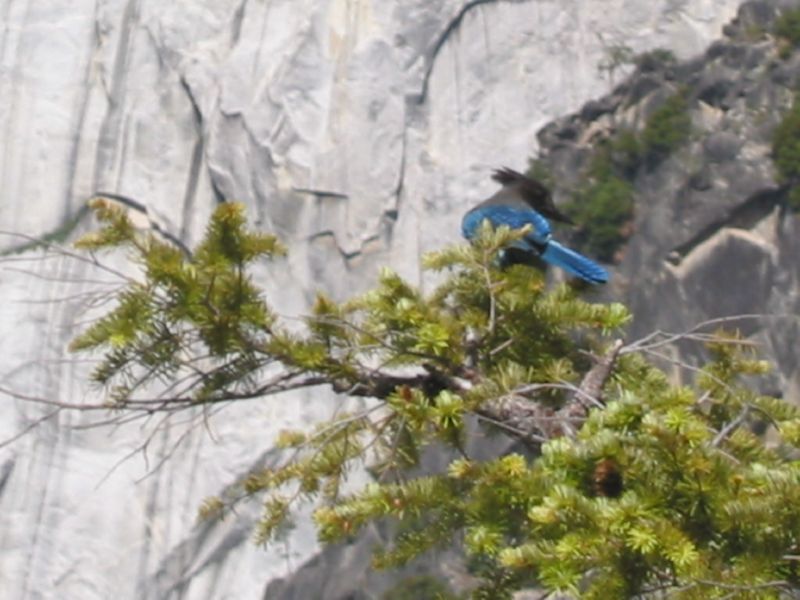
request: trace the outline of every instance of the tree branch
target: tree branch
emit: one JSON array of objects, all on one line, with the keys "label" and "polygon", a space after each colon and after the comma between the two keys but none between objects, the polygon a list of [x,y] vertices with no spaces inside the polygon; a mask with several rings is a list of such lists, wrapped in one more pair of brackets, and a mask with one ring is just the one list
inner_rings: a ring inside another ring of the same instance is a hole
[{"label": "tree branch", "polygon": [[[573,437],[584,421],[591,405],[603,405],[602,390],[612,372],[623,346],[622,340],[617,340],[586,374],[578,387],[565,384],[533,384],[524,386],[507,395],[487,403],[476,411],[478,415],[491,422],[498,424],[512,433],[517,431],[520,438],[538,443],[564,435]],[[567,389],[573,392],[563,407],[556,410],[526,396],[528,394],[545,389]]]}]

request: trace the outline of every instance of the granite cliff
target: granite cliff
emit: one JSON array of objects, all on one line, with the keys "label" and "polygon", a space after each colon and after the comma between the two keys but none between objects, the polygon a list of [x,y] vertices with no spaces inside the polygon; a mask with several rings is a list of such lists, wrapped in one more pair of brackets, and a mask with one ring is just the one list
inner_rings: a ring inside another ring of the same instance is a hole
[{"label": "granite cliff", "polygon": [[[685,61],[662,49],[636,56],[620,46],[618,56],[637,67],[608,94],[587,102],[580,110],[549,123],[538,134],[539,149],[530,170],[553,185],[559,205],[591,213],[575,204],[598,202],[609,177],[620,178],[630,199],[630,209],[613,225],[622,231],[613,243],[604,242],[590,227],[559,231],[588,253],[605,253],[614,266],[613,282],[597,296],[624,300],[635,316],[629,338],[641,337],[657,329],[679,333],[707,320],[720,320],[704,330],[723,326],[740,330],[759,345],[759,352],[776,366],[764,390],[795,403],[800,402],[800,364],[797,355],[800,273],[800,218],[791,198],[792,184],[782,179],[775,168],[773,139],[793,104],[800,77],[800,55],[787,40],[775,35],[776,23],[792,4],[757,0],[743,4],[736,17],[706,51]],[[385,541],[386,533],[374,528],[352,545],[329,548],[289,578],[272,583],[264,598],[381,598],[386,589],[403,585],[403,578],[423,573],[451,584],[456,591],[469,584],[469,575],[455,551],[442,552],[432,561],[419,561],[402,572],[379,577],[363,566],[368,546]],[[652,357],[673,368],[676,378],[691,376],[690,366],[701,357],[699,344],[686,344]],[[674,142],[655,147],[648,131],[658,128],[661,136],[675,131]],[[519,597],[539,598],[538,592],[520,592]],[[348,579],[334,578],[333,573],[348,573]]]},{"label": "granite cliff", "polygon": [[[325,393],[230,409],[212,421],[212,430],[129,426],[112,430],[85,427],[93,417],[31,404],[30,397],[74,401],[99,397],[85,384],[88,367],[66,354],[65,346],[87,317],[89,295],[116,285],[92,264],[45,250],[36,240],[65,243],[90,226],[83,203],[95,191],[115,192],[137,200],[139,221],[192,244],[217,201],[241,199],[260,226],[278,233],[291,247],[289,262],[259,274],[281,313],[302,313],[318,286],[341,298],[370,285],[377,265],[390,264],[410,279],[419,279],[419,254],[457,238],[460,213],[492,188],[487,173],[502,164],[520,168],[537,146],[536,133],[543,125],[610,91],[633,67],[610,60],[622,45],[635,53],[669,47],[679,58],[673,65],[644,69],[589,108],[555,122],[541,133],[542,159],[560,180],[559,195],[567,193],[597,135],[630,118],[632,125],[679,80],[689,87],[696,138],[656,166],[636,174],[635,232],[619,256],[618,286],[608,292],[629,299],[637,315],[636,329],[678,328],[720,311],[791,311],[796,301],[795,218],[785,212],[769,158],[769,131],[791,102],[795,57],[781,58],[768,27],[775,3],[749,3],[724,40],[705,50],[737,10],[738,1],[438,1],[294,0],[165,3],[142,0],[102,2],[7,2],[0,27],[0,113],[4,129],[0,157],[2,252],[0,342],[3,409],[0,455],[0,590],[12,598],[260,598],[269,580],[292,573],[317,550],[313,532],[304,519],[280,547],[256,548],[248,538],[254,514],[198,525],[194,518],[197,505],[260,461],[270,461],[270,442],[280,427],[321,416],[328,410]],[[357,589],[370,598],[361,550],[331,551],[271,590],[270,597],[346,597]],[[755,330],[781,367],[774,385],[790,388],[796,378],[790,325]],[[762,120],[740,117],[748,93],[767,106]],[[119,255],[102,259],[121,270],[130,268]],[[748,269],[735,280],[730,265]],[[705,97],[698,92],[701,78],[709,84]],[[140,441],[153,432],[145,453]],[[337,586],[325,586],[335,571]]]}]

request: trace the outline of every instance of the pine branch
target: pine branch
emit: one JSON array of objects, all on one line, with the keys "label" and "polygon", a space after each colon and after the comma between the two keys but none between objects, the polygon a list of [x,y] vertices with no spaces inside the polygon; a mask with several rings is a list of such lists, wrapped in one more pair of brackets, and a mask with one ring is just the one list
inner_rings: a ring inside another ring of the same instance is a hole
[{"label": "pine branch", "polygon": [[[622,340],[617,340],[607,352],[584,376],[579,387],[563,384],[531,384],[519,388],[513,393],[488,402],[476,411],[478,415],[525,440],[540,443],[562,435],[573,437],[587,417],[588,410],[591,405],[602,405],[602,389],[610,376],[620,352],[624,346]],[[556,410],[529,396],[530,394],[547,389],[566,389],[573,392],[565,405]]]},{"label": "pine branch", "polygon": [[592,368],[587,372],[582,381],[577,392],[573,395],[573,401],[584,403],[587,398],[601,404],[603,403],[603,395],[602,391],[612,372],[617,359],[624,347],[622,340],[616,340],[604,356],[600,358]]}]

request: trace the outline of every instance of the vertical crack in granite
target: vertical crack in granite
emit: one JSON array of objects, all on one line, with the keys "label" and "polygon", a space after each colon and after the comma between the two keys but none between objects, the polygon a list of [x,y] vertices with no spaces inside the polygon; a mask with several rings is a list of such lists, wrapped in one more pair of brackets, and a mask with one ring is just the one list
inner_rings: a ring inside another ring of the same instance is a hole
[{"label": "vertical crack in granite", "polygon": [[108,110],[100,129],[93,183],[93,189],[99,189],[104,178],[110,175],[109,170],[113,165],[119,146],[119,137],[124,116],[125,90],[128,81],[127,76],[127,69],[129,54],[132,48],[132,32],[138,24],[139,16],[139,0],[127,0],[120,24],[120,31],[111,79]]},{"label": "vertical crack in granite", "polygon": [[404,126],[401,141],[401,153],[397,181],[393,192],[394,206],[383,211],[383,216],[390,222],[387,224],[388,230],[388,235],[391,236],[393,224],[398,220],[401,205],[405,182],[408,144],[408,132],[410,125],[405,113],[403,120]]},{"label": "vertical crack in granite", "polygon": [[486,4],[495,4],[502,1],[519,3],[531,1],[529,0],[472,0],[463,5],[459,11],[447,24],[442,32],[434,43],[431,50],[426,58],[427,65],[423,78],[421,90],[417,101],[421,104],[425,103],[427,97],[430,79],[439,54],[450,37],[453,34],[458,30],[463,20],[468,13],[479,6]]},{"label": "vertical crack in granite", "polygon": [[392,205],[384,209],[381,215],[381,220],[383,227],[383,242],[386,247],[390,247],[394,231],[394,228],[400,213],[404,189],[406,175],[408,144],[408,134],[411,123],[409,116],[408,103],[406,103],[402,120],[403,124],[403,129],[401,137],[401,145],[400,160],[396,182],[391,197],[392,201]]},{"label": "vertical crack in granite", "polygon": [[[84,140],[82,135],[89,110],[89,100],[93,83],[91,76],[93,72],[93,56],[100,46],[101,41],[97,29],[93,27],[89,46],[90,50],[86,59],[85,73],[79,99],[76,103],[78,109],[70,113],[78,113],[74,125],[71,129],[75,134],[70,147],[67,161],[69,166],[68,170],[68,180],[64,188],[64,197],[62,207],[62,222],[66,223],[71,220],[72,204],[76,195],[86,195],[91,190],[74,190],[75,178],[78,171],[78,164]],[[98,12],[99,0],[95,0],[93,22],[97,24],[99,16]]]},{"label": "vertical crack in granite", "polygon": [[13,471],[16,464],[16,458],[13,454],[12,457],[3,462],[0,466],[0,497],[3,493],[6,485]]},{"label": "vertical crack in granite", "polygon": [[180,83],[191,105],[193,114],[197,138],[194,144],[183,201],[182,221],[180,232],[180,240],[186,240],[188,235],[188,229],[192,222],[191,216],[195,209],[195,203],[198,186],[205,155],[205,137],[202,114],[190,86],[183,75],[180,75]]},{"label": "vertical crack in granite", "polygon": [[[67,460],[70,448],[71,429],[67,426],[74,416],[56,414],[52,421],[54,435],[35,449],[35,459],[31,460],[26,480],[31,481],[44,480],[43,485],[36,498],[32,512],[36,515],[28,522],[32,525],[31,548],[25,560],[26,565],[21,597],[25,598],[34,590],[39,579],[47,569],[56,549],[42,541],[56,528],[61,517],[56,511],[48,510],[53,499],[61,490],[64,470],[62,466]],[[39,350],[35,353],[45,361],[57,357],[60,349],[53,347],[53,340],[60,338],[59,331],[65,324],[68,316],[57,303],[49,303],[45,312],[47,327],[38,341]],[[47,287],[58,296],[74,275],[69,273],[62,277],[61,270],[68,268],[67,261],[61,260],[57,264],[52,281],[45,278],[38,284],[40,288]],[[57,396],[57,390],[61,389],[62,371],[58,369],[45,369],[40,379],[41,390],[44,396]],[[82,271],[83,265],[73,267]],[[34,293],[32,297],[40,297]]]},{"label": "vertical crack in granite", "polygon": [[242,0],[234,12],[231,22],[231,48],[235,47],[238,43],[241,37],[243,21],[244,21],[244,16],[248,2],[248,0]]},{"label": "vertical crack in granite", "polygon": [[[147,543],[141,544],[141,550],[137,558],[136,581],[146,581],[150,565],[151,553],[154,549],[153,541],[157,537],[153,530],[154,524],[158,522],[157,515],[163,476],[168,475],[168,471],[162,469],[160,464],[149,469],[156,469],[148,474],[150,481],[146,491],[142,537]],[[153,446],[152,450],[155,456],[164,456],[169,442],[169,428],[164,428],[158,436],[149,440]]]}]

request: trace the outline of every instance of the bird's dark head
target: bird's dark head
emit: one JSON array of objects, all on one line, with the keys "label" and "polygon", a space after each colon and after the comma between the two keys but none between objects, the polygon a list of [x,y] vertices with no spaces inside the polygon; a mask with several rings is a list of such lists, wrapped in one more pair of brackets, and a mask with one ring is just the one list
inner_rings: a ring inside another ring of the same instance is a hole
[{"label": "bird's dark head", "polygon": [[544,185],[538,181],[507,167],[503,167],[492,172],[492,179],[500,183],[503,187],[513,191],[519,199],[523,201],[529,206],[546,217],[569,224],[575,224],[568,216],[560,212],[554,204],[550,190]]},{"label": "bird's dark head", "polygon": [[507,167],[503,167],[494,171],[491,178],[505,187],[513,187],[521,197],[533,207],[537,209],[543,203],[548,204],[553,201],[551,199],[551,194],[548,188],[539,182]]}]

